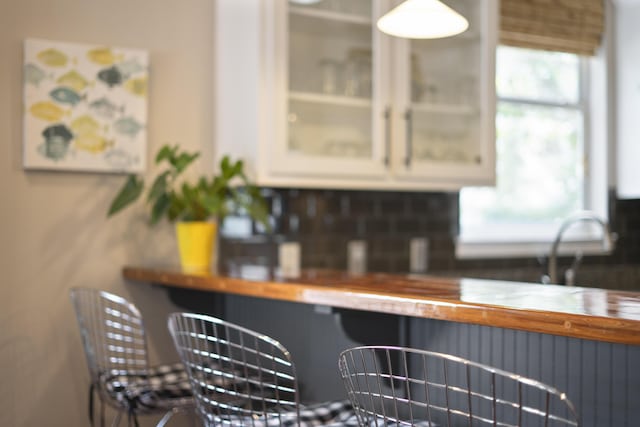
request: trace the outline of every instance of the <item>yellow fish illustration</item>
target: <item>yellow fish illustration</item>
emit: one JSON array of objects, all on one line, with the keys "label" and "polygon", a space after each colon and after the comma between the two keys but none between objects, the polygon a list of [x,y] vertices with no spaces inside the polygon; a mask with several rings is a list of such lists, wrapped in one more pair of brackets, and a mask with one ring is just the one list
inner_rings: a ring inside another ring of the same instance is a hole
[{"label": "yellow fish illustration", "polygon": [[88,86],[89,82],[80,74],[76,70],[72,70],[59,77],[56,81],[60,84],[67,86],[73,89],[77,92],[81,92],[83,90]]},{"label": "yellow fish illustration", "polygon": [[67,55],[54,48],[49,48],[38,53],[37,56],[38,59],[45,64],[51,67],[63,67],[67,65],[68,59]]},{"label": "yellow fish illustration", "polygon": [[92,134],[97,132],[100,128],[100,124],[97,120],[92,117],[88,115],[83,115],[71,121],[70,126],[73,131],[78,135],[87,134]]},{"label": "yellow fish illustration", "polygon": [[57,121],[61,120],[64,115],[69,115],[71,110],[65,110],[61,108],[55,104],[49,101],[45,101],[43,102],[38,102],[32,105],[29,110],[33,116],[51,122]]},{"label": "yellow fish illustration", "polygon": [[133,94],[139,96],[145,96],[147,92],[147,77],[139,77],[141,78],[136,78],[128,80],[123,84],[124,88]]},{"label": "yellow fish illustration", "polygon": [[110,147],[114,145],[114,141],[108,141],[103,137],[93,133],[90,133],[77,136],[74,141],[77,149],[86,151],[95,154],[100,153],[106,151]]},{"label": "yellow fish illustration", "polygon": [[92,62],[103,65],[110,65],[117,61],[122,60],[123,56],[122,54],[117,55],[112,52],[110,48],[98,48],[91,50],[87,52],[87,56]]}]

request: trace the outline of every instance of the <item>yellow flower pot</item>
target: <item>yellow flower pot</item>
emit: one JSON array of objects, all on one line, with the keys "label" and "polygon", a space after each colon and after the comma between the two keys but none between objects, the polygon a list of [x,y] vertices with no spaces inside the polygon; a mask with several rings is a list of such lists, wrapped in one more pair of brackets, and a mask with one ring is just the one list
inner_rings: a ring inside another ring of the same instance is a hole
[{"label": "yellow flower pot", "polygon": [[217,227],[216,222],[202,222],[194,221],[192,222],[180,222],[176,224],[176,229],[181,265],[184,272],[209,272],[211,269],[213,255],[215,254]]}]

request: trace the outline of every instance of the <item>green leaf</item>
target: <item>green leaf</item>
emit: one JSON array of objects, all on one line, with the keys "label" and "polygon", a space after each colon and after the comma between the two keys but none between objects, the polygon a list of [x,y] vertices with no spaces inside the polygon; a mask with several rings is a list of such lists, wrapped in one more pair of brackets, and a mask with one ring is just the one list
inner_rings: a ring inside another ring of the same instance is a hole
[{"label": "green leaf", "polygon": [[147,199],[148,202],[151,202],[157,199],[162,195],[167,193],[168,185],[167,179],[170,173],[168,170],[160,175],[156,177],[156,178],[149,191]]},{"label": "green leaf", "polygon": [[184,200],[174,193],[171,193],[170,198],[171,202],[167,214],[169,220],[173,221],[177,219],[185,209]]},{"label": "green leaf", "polygon": [[171,163],[173,163],[172,160],[175,156],[176,151],[178,150],[178,146],[171,147],[170,145],[166,144],[161,147],[161,148],[157,155],[155,160],[156,164],[158,164],[163,160],[167,160]]},{"label": "green leaf", "polygon": [[180,154],[172,163],[178,174],[185,170],[195,159],[199,157],[200,153],[196,152],[197,153],[190,154],[185,152]]},{"label": "green leaf", "polygon": [[171,200],[168,194],[164,193],[156,200],[152,207],[150,223],[155,225],[165,213],[168,212],[171,202]]},{"label": "green leaf", "polygon": [[111,204],[107,216],[110,217],[138,199],[143,190],[144,184],[143,180],[134,175],[130,175],[124,185]]},{"label": "green leaf", "polygon": [[204,196],[202,201],[204,206],[211,216],[218,216],[223,210],[223,203],[224,203],[222,199],[219,195],[215,194],[208,194]]}]

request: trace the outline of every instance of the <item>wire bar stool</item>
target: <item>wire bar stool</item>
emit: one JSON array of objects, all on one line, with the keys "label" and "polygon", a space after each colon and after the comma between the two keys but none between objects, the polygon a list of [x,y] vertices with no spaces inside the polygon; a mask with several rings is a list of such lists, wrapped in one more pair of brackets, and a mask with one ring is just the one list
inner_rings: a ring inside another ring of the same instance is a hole
[{"label": "wire bar stool", "polygon": [[563,426],[580,426],[576,410],[565,394],[550,386],[535,380],[451,355],[409,348],[384,346],[363,346],[345,350],[339,357],[339,369],[349,397],[355,410],[360,426],[473,426],[503,426],[507,427],[532,426],[558,427]]},{"label": "wire bar stool", "polygon": [[347,400],[318,403],[313,405],[300,405],[298,382],[294,363],[288,350],[273,338],[214,317],[189,313],[173,313],[169,318],[169,329],[179,354],[187,370],[196,401],[197,411],[206,426],[311,426],[335,424],[348,425],[346,421],[351,419],[351,425],[357,425],[355,416]]},{"label": "wire bar stool", "polygon": [[137,307],[122,297],[104,291],[88,288],[71,288],[70,295],[75,311],[90,375],[89,402],[89,415],[90,425],[94,426],[93,397],[97,391],[101,406],[100,426],[105,426],[105,403],[118,411],[111,425],[118,426],[124,413],[128,416],[128,424],[138,426],[137,415],[165,414],[157,425],[163,427],[175,413],[194,408],[194,403],[187,375],[181,363],[150,366],[148,358],[146,335],[142,317]]}]

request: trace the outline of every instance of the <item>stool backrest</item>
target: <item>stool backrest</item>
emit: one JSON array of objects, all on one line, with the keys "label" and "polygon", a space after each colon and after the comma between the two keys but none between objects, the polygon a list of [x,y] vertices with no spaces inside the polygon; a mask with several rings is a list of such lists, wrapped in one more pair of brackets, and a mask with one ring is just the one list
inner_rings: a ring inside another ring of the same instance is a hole
[{"label": "stool backrest", "polygon": [[572,404],[563,393],[541,382],[451,355],[409,348],[380,346],[365,346],[345,350],[339,357],[339,370],[361,426],[405,425],[410,426],[431,425],[448,426],[579,426],[578,417]]},{"label": "stool backrest", "polygon": [[[74,288],[69,292],[74,307],[84,349],[91,377],[92,383],[99,384],[101,376],[130,378],[134,376],[139,376],[138,382],[143,381],[148,371],[149,365],[146,338],[142,317],[138,309],[134,305],[123,298],[105,291],[87,288]],[[100,389],[102,395],[111,400],[111,395]],[[121,384],[124,389],[128,384]]]},{"label": "stool backrest", "polygon": [[251,425],[255,426],[298,425],[299,415],[299,398],[295,366],[288,351],[278,342],[270,337],[214,317],[188,313],[175,313],[169,316],[169,328],[177,350],[189,376],[199,413],[207,425]]}]

